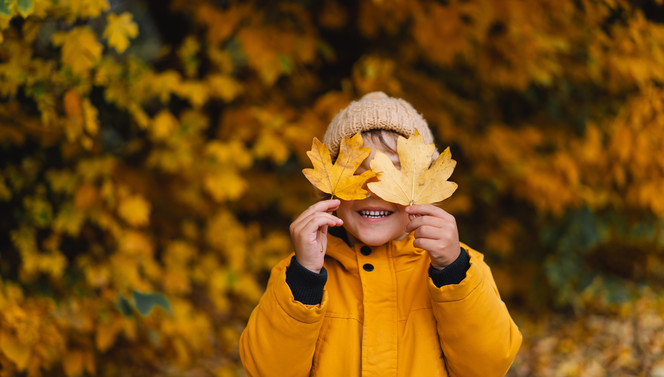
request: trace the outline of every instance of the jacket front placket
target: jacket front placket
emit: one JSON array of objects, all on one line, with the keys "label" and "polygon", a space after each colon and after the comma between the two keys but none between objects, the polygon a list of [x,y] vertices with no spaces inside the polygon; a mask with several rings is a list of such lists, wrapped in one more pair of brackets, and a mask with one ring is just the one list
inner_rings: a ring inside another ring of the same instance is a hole
[{"label": "jacket front placket", "polygon": [[368,249],[366,245],[355,245],[357,259],[363,294],[363,306],[364,316],[362,338],[362,377],[376,377],[397,376],[397,332],[398,328],[397,287],[395,269],[390,256],[392,243]]}]

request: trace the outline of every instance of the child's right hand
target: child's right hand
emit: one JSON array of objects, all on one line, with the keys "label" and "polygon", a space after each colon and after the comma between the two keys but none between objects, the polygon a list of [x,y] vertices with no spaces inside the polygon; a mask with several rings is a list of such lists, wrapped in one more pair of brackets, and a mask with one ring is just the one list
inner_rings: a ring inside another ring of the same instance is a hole
[{"label": "child's right hand", "polygon": [[327,246],[327,231],[329,226],[342,226],[343,220],[331,214],[340,206],[340,200],[336,199],[319,201],[300,214],[290,226],[290,234],[294,247],[296,260],[304,267],[319,274],[323,266],[324,257]]}]

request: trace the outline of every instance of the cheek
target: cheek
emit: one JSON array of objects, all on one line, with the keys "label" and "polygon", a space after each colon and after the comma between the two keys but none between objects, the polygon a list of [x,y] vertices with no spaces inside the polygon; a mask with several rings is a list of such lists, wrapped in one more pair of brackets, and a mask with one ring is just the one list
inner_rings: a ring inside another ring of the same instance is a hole
[{"label": "cheek", "polygon": [[336,211],[337,217],[342,218],[340,219],[345,220],[348,218],[352,211],[351,206],[347,203],[342,201],[340,205]]},{"label": "cheek", "polygon": [[410,221],[409,216],[405,211],[400,211],[397,215],[398,220],[403,227],[405,228]]}]

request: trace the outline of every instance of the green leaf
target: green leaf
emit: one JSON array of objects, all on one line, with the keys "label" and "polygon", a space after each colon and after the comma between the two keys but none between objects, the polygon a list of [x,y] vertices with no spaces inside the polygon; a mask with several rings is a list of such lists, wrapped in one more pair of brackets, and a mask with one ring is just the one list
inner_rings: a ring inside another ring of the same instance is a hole
[{"label": "green leaf", "polygon": [[154,306],[160,306],[169,313],[171,313],[171,307],[169,302],[165,295],[158,293],[144,293],[134,290],[133,293],[134,305],[140,314],[144,316],[148,315],[150,313]]},{"label": "green leaf", "polygon": [[17,2],[17,9],[19,13],[23,18],[27,18],[33,12],[34,8],[34,1],[32,0],[16,0]]},{"label": "green leaf", "polygon": [[116,302],[115,303],[116,306],[121,313],[126,317],[131,317],[133,314],[132,308],[130,303],[129,302],[124,296],[120,296]]},{"label": "green leaf", "polygon": [[278,57],[282,70],[284,73],[288,74],[292,73],[293,67],[293,63],[292,61],[287,55],[283,54],[279,54]]},{"label": "green leaf", "polygon": [[336,55],[332,46],[327,43],[323,41],[317,41],[316,46],[326,60],[331,61],[335,59]]},{"label": "green leaf", "polygon": [[0,15],[5,16],[12,16],[12,12],[10,6],[13,1],[14,0],[0,0]]}]

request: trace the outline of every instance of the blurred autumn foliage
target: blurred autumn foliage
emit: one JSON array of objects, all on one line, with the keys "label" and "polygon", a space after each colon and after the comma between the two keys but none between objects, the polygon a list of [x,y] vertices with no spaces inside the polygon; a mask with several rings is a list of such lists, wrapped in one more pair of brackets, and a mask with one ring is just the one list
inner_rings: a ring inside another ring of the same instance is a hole
[{"label": "blurred autumn foliage", "polygon": [[458,166],[452,178],[460,188],[443,206],[457,217],[462,240],[486,254],[502,293],[526,339],[509,376],[664,376],[664,5],[662,0],[463,0],[258,1],[0,0],[0,376],[243,376],[236,349],[238,337],[265,284],[271,265],[289,253],[288,222],[317,199],[301,173],[313,136],[321,136],[335,112],[365,92],[380,90],[409,100],[431,124],[441,148],[450,145]]}]

